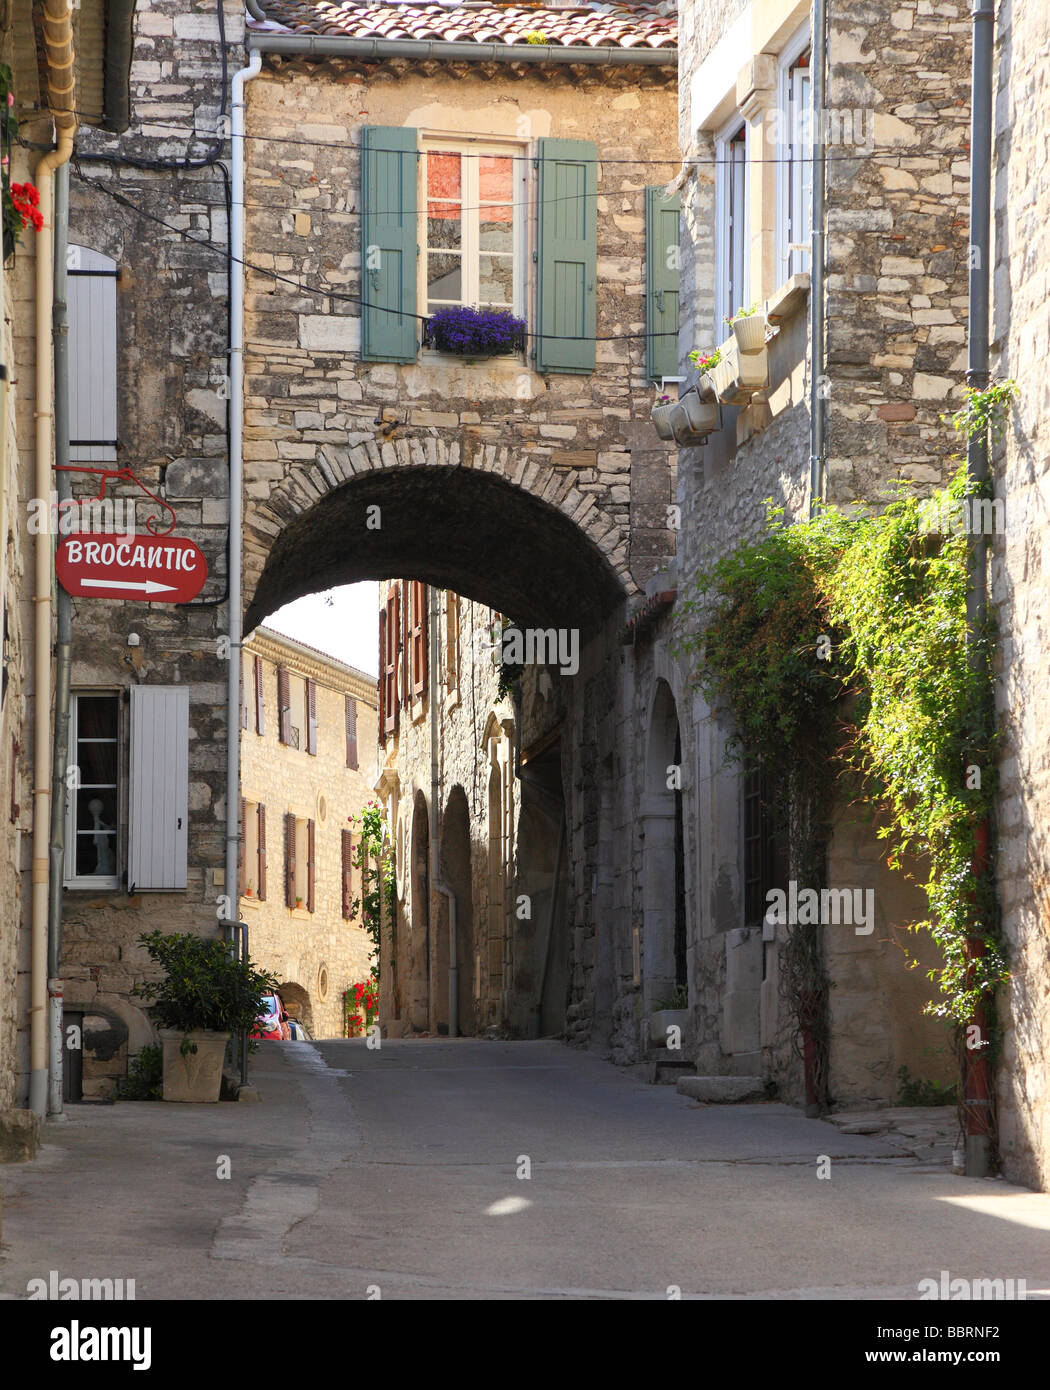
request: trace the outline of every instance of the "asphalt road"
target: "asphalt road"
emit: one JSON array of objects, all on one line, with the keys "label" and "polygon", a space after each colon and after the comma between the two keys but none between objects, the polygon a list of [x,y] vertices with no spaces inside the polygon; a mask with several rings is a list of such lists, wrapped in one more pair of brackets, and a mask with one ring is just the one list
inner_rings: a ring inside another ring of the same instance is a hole
[{"label": "asphalt road", "polygon": [[[917,1299],[920,1279],[1025,1278],[1029,1297],[1050,1294],[1050,1198],[995,1180],[972,1181],[898,1155],[879,1139],[848,1135],[779,1104],[704,1107],[555,1042],[387,1041],[374,1053],[362,1041],[264,1045],[253,1068],[262,1104],[199,1106],[132,1104],[74,1107],[66,1124],[48,1124],[46,1149],[35,1163],[0,1168],[4,1201],[0,1297],[25,1298],[28,1280],[40,1276],[135,1278],[137,1298],[639,1298]],[[820,1156],[831,1158],[828,1179],[817,1177]]]}]

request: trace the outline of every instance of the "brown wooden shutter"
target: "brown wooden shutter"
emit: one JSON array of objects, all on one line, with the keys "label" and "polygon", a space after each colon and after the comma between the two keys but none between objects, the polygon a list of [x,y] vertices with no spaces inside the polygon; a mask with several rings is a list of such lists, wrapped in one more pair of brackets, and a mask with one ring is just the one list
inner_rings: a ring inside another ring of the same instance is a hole
[{"label": "brown wooden shutter", "polygon": [[386,633],[387,617],[385,606],[379,612],[378,711],[378,736],[380,744],[385,744],[386,734],[386,688],[387,684],[386,673],[387,637]]},{"label": "brown wooden shutter", "polygon": [[260,735],[265,733],[264,710],[264,671],[262,658],[255,655],[254,662],[255,690],[256,698],[256,732]]},{"label": "brown wooden shutter", "polygon": [[[245,840],[246,814],[246,800],[242,797],[240,801],[240,818],[238,848],[238,896],[244,896],[246,887]],[[235,920],[240,915],[236,911],[232,914]]]},{"label": "brown wooden shutter", "polygon": [[400,701],[403,706],[409,704],[411,697],[411,680],[410,663],[411,641],[411,582],[399,584],[399,612],[401,620],[400,633],[399,688]]},{"label": "brown wooden shutter", "polygon": [[248,712],[247,701],[246,680],[244,666],[242,661],[241,672],[240,695],[240,724],[243,729],[247,729],[248,725]]},{"label": "brown wooden shutter", "polygon": [[317,698],[316,681],[306,678],[307,727],[307,752],[312,755],[317,755]]},{"label": "brown wooden shutter", "polygon": [[357,743],[357,713],[356,700],[350,696],[345,696],[346,764],[348,768],[357,769],[359,765]]},{"label": "brown wooden shutter", "polygon": [[296,816],[287,812],[284,817],[285,865],[285,896],[286,906],[294,909],[296,897],[295,890],[296,866]]},{"label": "brown wooden shutter", "polygon": [[288,670],[283,666],[278,666],[277,671],[279,734],[281,744],[289,745],[291,741],[290,680]]},{"label": "brown wooden shutter", "polygon": [[259,804],[257,809],[258,817],[258,883],[257,896],[260,901],[266,901],[266,838],[265,805]]},{"label": "brown wooden shutter", "polygon": [[315,909],[315,821],[311,818],[307,823],[307,910],[312,913]]},{"label": "brown wooden shutter", "polygon": [[398,676],[399,618],[398,587],[394,586],[388,594],[385,611],[381,616],[381,630],[385,639],[383,647],[381,664],[382,708],[381,730],[384,737],[397,731],[399,709]]},{"label": "brown wooden shutter", "polygon": [[342,915],[344,919],[350,921],[353,917],[353,883],[352,879],[353,859],[353,831],[345,828],[342,832],[341,854],[342,858]]},{"label": "brown wooden shutter", "polygon": [[426,640],[427,631],[426,616],[427,586],[419,581],[411,581],[411,694],[415,697],[423,694],[426,686],[426,665],[427,661]]}]

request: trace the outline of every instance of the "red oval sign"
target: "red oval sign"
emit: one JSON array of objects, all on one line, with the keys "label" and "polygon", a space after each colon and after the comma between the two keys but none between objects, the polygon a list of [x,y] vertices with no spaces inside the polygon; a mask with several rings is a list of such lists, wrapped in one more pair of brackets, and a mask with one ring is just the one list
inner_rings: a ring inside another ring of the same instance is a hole
[{"label": "red oval sign", "polygon": [[117,534],[90,535],[85,533],[66,537],[56,551],[56,572],[62,587],[73,596],[165,603],[185,603],[199,594],[207,578],[207,562],[200,548],[189,539],[171,536],[157,538],[142,534],[128,536]]}]

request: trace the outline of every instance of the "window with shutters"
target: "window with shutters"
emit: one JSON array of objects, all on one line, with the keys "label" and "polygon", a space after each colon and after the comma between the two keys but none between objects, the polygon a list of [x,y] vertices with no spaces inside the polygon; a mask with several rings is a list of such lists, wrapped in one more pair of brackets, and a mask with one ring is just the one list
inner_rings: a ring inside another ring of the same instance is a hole
[{"label": "window with shutters", "polygon": [[812,183],[812,114],[809,34],[807,25],[783,50],[778,64],[777,226],[778,281],[782,282],[794,274],[808,272],[810,263],[808,244],[810,239]]},{"label": "window with shutters", "polygon": [[548,138],[538,141],[537,314],[533,328],[536,369],[543,373],[591,373],[596,366],[597,285],[598,151],[594,142]]},{"label": "window with shutters", "polygon": [[291,692],[290,673],[285,666],[277,666],[277,709],[279,742],[290,747],[292,743]]},{"label": "window with shutters", "polygon": [[647,373],[651,381],[678,375],[678,345],[680,278],[680,194],[668,198],[663,187],[648,187],[646,191],[646,281]]},{"label": "window with shutters", "polygon": [[260,899],[260,812],[264,809],[257,803],[245,800],[243,818],[242,891],[245,896]]},{"label": "window with shutters", "polygon": [[70,244],[67,249],[68,290],[69,424],[70,462],[112,462],[117,458],[117,262],[87,247]]},{"label": "window with shutters", "polygon": [[315,908],[315,873],[316,829],[314,820],[295,816],[293,812],[285,815],[285,901],[288,908],[313,912]]},{"label": "window with shutters", "polygon": [[716,323],[720,331],[726,319],[749,304],[748,169],[747,125],[739,121],[716,143],[716,270],[715,303]]},{"label": "window with shutters", "polygon": [[346,767],[356,770],[359,766],[357,738],[357,702],[352,696],[344,696],[345,706]]},{"label": "window with shutters", "polygon": [[398,680],[398,660],[400,648],[400,584],[394,582],[388,590],[384,606],[380,613],[380,709],[379,732],[381,740],[397,732],[398,724],[400,699]]},{"label": "window with shutters", "polygon": [[255,730],[258,735],[265,735],[265,683],[264,668],[262,658],[256,654],[253,659],[254,724]]},{"label": "window with shutters", "polygon": [[421,267],[418,310],[425,316],[452,305],[503,310],[522,316],[524,301],[524,219],[521,214],[527,200],[527,163],[524,145],[464,143],[435,139],[422,142],[420,227]]},{"label": "window with shutters", "polygon": [[342,907],[342,918],[347,921],[356,920],[360,911],[360,873],[355,865],[358,849],[358,833],[350,829],[343,829],[341,833]]},{"label": "window with shutters", "polygon": [[409,586],[410,604],[410,624],[408,637],[409,678],[410,694],[413,699],[419,698],[425,694],[427,677],[428,594],[427,585],[418,581],[411,581]]},{"label": "window with shutters", "polygon": [[306,751],[311,755],[316,755],[317,751],[318,722],[317,707],[317,685],[315,681],[309,678],[304,681],[304,706],[306,737]]},{"label": "window with shutters", "polygon": [[119,695],[112,692],[78,692],[71,694],[69,749],[69,776],[67,781],[64,885],[68,888],[118,888],[119,882],[120,832],[120,782],[121,712]]}]

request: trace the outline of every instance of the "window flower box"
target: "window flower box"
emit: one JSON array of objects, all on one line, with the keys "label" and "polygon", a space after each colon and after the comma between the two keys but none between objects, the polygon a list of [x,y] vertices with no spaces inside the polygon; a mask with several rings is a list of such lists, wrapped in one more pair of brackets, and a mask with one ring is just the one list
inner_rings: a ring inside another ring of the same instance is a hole
[{"label": "window flower box", "polygon": [[701,398],[696,388],[691,388],[679,400],[671,411],[671,425],[676,442],[686,446],[705,442],[709,434],[720,427],[720,409],[717,401],[706,401]]},{"label": "window flower box", "polygon": [[768,388],[768,351],[764,346],[757,352],[742,353],[735,338],[728,341],[722,352],[722,357],[712,374],[714,387],[721,403],[739,406],[747,406],[755,392]]},{"label": "window flower box", "polygon": [[505,310],[477,309],[459,306],[452,306],[438,310],[423,323],[422,345],[471,360],[480,360],[524,350],[526,345],[526,323]]}]

